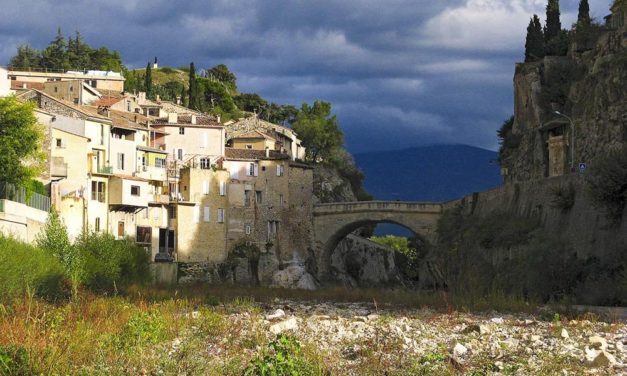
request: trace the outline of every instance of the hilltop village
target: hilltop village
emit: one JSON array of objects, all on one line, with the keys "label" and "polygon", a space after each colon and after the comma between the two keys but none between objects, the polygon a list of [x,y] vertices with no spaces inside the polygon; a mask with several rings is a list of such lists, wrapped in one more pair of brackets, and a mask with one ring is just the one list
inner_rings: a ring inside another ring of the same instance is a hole
[{"label": "hilltop village", "polygon": [[[35,113],[40,124],[45,126],[45,147],[48,163],[41,180],[50,191],[50,204],[60,215],[72,240],[89,229],[98,232],[109,232],[119,239],[131,238],[148,251],[157,271],[157,279],[164,282],[176,282],[176,262],[181,265],[182,277],[190,280],[218,278],[218,270],[206,268],[226,262],[230,254],[253,252],[273,255],[259,270],[260,281],[269,285],[278,264],[303,256],[311,243],[312,167],[304,162],[305,150],[293,129],[258,119],[257,115],[221,123],[219,117],[192,110],[174,102],[147,99],[145,92],[130,93],[124,91],[124,79],[119,73],[100,71],[52,73],[46,72],[2,70],[0,76],[4,96],[13,93],[20,101],[36,103]],[[1,220],[2,231],[31,242],[44,224],[42,213],[49,208],[15,208],[26,222]],[[250,282],[249,265],[233,266],[232,280]]]}]

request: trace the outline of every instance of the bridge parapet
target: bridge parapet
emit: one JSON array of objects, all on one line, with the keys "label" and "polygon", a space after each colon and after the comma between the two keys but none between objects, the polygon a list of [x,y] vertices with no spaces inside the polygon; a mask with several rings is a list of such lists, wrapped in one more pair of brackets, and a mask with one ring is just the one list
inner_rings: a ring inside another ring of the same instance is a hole
[{"label": "bridge parapet", "polygon": [[314,205],[314,215],[320,215],[346,213],[373,212],[381,212],[412,213],[420,212],[423,213],[441,213],[443,210],[443,206],[441,203],[421,202],[389,201],[360,201],[358,202],[350,202],[332,203],[318,204]]}]

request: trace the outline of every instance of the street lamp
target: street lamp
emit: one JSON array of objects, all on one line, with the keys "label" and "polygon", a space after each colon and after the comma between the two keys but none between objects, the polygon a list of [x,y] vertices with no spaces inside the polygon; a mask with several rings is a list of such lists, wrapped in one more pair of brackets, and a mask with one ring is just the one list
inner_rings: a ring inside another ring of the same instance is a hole
[{"label": "street lamp", "polygon": [[574,162],[575,164],[574,153],[575,131],[574,123],[573,122],[571,118],[557,111],[552,112],[557,115],[561,116],[565,118],[569,121],[571,129],[570,155],[571,163],[571,172],[575,172]]}]

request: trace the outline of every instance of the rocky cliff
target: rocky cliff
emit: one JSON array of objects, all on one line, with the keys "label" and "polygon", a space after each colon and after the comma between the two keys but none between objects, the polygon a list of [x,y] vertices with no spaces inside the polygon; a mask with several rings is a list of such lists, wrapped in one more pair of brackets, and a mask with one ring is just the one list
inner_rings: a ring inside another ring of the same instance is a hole
[{"label": "rocky cliff", "polygon": [[[515,117],[511,133],[501,156],[502,171],[506,183],[536,179],[567,174],[574,165],[577,169],[580,163],[590,164],[598,154],[607,148],[627,142],[627,38],[624,31],[614,30],[603,32],[590,50],[580,52],[573,43],[567,56],[548,56],[538,62],[518,64],[514,78]],[[568,119],[572,119],[574,126],[573,130]]]}]

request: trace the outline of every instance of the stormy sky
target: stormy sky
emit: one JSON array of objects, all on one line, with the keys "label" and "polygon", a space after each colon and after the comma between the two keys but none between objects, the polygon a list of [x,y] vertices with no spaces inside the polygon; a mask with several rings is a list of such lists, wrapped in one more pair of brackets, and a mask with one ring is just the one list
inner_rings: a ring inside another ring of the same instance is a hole
[{"label": "stormy sky", "polygon": [[[5,65],[20,44],[28,43],[37,48],[44,48],[54,36],[59,25],[66,34],[79,30],[91,47],[103,45],[120,51],[128,67],[143,67],[156,55],[161,65],[179,67],[194,61],[197,68],[207,68],[224,62],[236,73],[240,92],[255,92],[272,101],[297,105],[319,99],[330,101],[345,133],[346,146],[353,152],[394,149],[436,143],[461,143],[492,149],[497,149],[496,129],[512,112],[512,79],[515,63],[523,59],[526,27],[532,14],[537,13],[544,23],[545,0],[319,0],[315,1],[289,0],[192,0],[184,1],[162,0],[0,0],[2,19],[0,23],[0,64]],[[576,18],[578,0],[561,0],[562,27],[569,27]],[[591,15],[600,20],[608,13],[610,0],[590,0]]]}]

